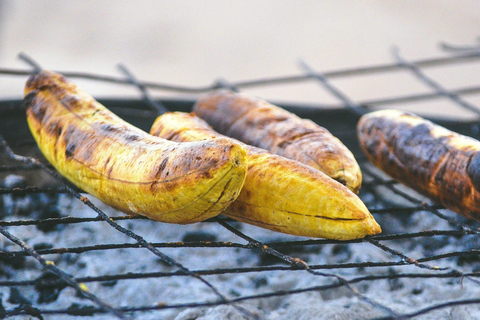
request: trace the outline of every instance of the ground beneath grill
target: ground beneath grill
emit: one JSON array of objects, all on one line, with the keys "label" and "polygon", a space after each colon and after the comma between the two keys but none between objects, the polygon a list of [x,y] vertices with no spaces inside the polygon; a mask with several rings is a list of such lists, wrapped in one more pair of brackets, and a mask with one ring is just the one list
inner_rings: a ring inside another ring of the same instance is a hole
[{"label": "ground beneath grill", "polygon": [[[342,264],[337,268],[316,270],[319,274],[313,275],[303,270],[283,270],[240,272],[246,268],[267,267],[289,267],[286,263],[259,250],[236,247],[196,247],[158,248],[164,253],[192,271],[211,270],[214,275],[204,275],[205,279],[230,299],[260,294],[304,289],[318,286],[317,290],[268,298],[248,300],[238,304],[247,310],[266,319],[375,319],[388,315],[359,297],[346,287],[322,290],[321,286],[339,283],[334,274],[350,279],[370,276],[408,274],[428,274],[437,275],[442,272],[425,270],[417,266],[366,267],[345,268],[347,263],[401,261],[399,259],[371,244],[361,242],[306,245],[277,248],[280,252],[303,259],[309,266]],[[176,268],[168,265],[145,249],[136,247],[47,255],[43,256],[66,272],[77,278],[86,277],[84,284],[89,290],[104,301],[119,307],[167,305],[213,301],[218,299],[204,283],[187,276],[144,276],[150,272],[175,273]],[[400,313],[408,313],[447,301],[469,299],[480,295],[480,286],[467,278],[400,278],[352,283],[365,296]],[[58,225],[44,232],[36,226],[9,227],[10,231],[23,239],[33,248],[83,248],[100,244],[134,244],[130,238],[123,236],[103,221]],[[153,243],[213,241],[213,242],[247,244],[217,223],[202,223],[185,226],[164,224],[148,220],[126,220],[118,223]],[[52,290],[31,286],[0,287],[3,308],[10,310],[27,301],[42,309],[88,308],[93,303],[82,298],[71,288]],[[381,242],[392,248],[416,258],[479,247],[477,237],[468,235],[461,237],[427,237]],[[244,315],[232,306],[221,305],[201,308],[179,308],[139,313],[134,317],[142,319],[244,319]],[[402,219],[391,214],[378,215],[378,220],[386,233],[407,232],[411,233],[424,230],[451,230],[450,224],[425,211],[419,211]],[[29,257],[17,261],[17,265],[2,260],[2,278],[10,280],[32,280],[46,276],[35,260]],[[415,319],[480,319],[480,305],[456,306],[431,312]],[[95,213],[81,202],[66,194],[60,194],[54,206],[61,216],[84,218],[96,217]],[[229,222],[243,232],[263,243],[307,240],[302,238],[285,235],[234,222]],[[463,270],[478,270],[478,256],[471,259],[467,256],[444,259],[424,264]],[[378,209],[384,206],[366,189],[361,195],[369,207]],[[12,195],[3,195],[3,203],[12,201],[16,208],[33,206],[27,198],[8,199]],[[129,279],[89,282],[88,277],[99,277],[123,274]],[[0,247],[6,251],[19,251],[18,247],[2,237]],[[115,218],[119,213],[88,196],[106,213]],[[44,315],[44,319],[71,319],[71,316],[55,315]],[[99,319],[114,319],[109,315],[95,315]],[[140,275],[146,279],[136,279],[134,275]]]}]

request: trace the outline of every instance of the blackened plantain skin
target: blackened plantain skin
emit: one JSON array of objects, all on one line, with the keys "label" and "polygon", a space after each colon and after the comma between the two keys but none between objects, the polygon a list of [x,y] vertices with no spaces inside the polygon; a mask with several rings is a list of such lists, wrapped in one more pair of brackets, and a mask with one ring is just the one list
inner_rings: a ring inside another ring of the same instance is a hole
[{"label": "blackened plantain skin", "polygon": [[303,119],[279,107],[262,100],[224,90],[219,90],[204,95],[199,98],[193,109],[196,114],[220,133],[239,140],[247,144],[262,148],[271,152],[303,163],[323,172],[346,186],[356,194],[361,186],[362,178],[361,171],[351,151],[337,138],[326,129],[307,119]]},{"label": "blackened plantain skin", "polygon": [[458,134],[413,114],[394,110],[383,110],[366,114],[360,119],[357,129],[360,144],[363,150],[372,163],[396,180],[452,210],[468,218],[480,220],[480,142],[472,138]]}]

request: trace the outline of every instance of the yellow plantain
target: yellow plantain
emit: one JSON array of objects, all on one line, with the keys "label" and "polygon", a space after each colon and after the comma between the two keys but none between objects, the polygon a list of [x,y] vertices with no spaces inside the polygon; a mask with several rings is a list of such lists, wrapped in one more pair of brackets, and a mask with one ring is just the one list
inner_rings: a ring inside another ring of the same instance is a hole
[{"label": "yellow plantain", "polygon": [[244,182],[246,171],[246,154],[244,148],[228,139],[214,139],[198,142],[178,143],[155,137],[127,123],[101,105],[85,92],[59,74],[47,71],[30,76],[26,84],[24,101],[27,107],[27,119],[31,132],[44,156],[58,171],[75,185],[98,198],[106,204],[129,214],[140,214],[159,221],[183,224],[201,221],[217,215],[236,199]]},{"label": "yellow plantain", "polygon": [[337,138],[326,129],[307,119],[303,119],[290,112],[263,100],[250,97],[244,94],[235,93],[225,90],[219,90],[204,95],[199,98],[193,109],[196,114],[212,126],[214,130],[248,144],[265,149],[271,152],[303,163],[323,172],[332,178],[345,185],[357,194],[362,184],[362,176],[360,168],[351,151]]},{"label": "yellow plantain", "polygon": [[[248,169],[245,183],[239,196],[223,213],[231,218],[268,229],[294,235],[345,240],[361,238],[382,232],[379,226],[360,198],[343,185],[319,171],[299,162],[275,155],[265,150],[244,144],[247,154]],[[225,137],[210,128],[206,122],[192,114],[176,112],[165,114],[157,118],[153,125],[150,134],[175,141],[195,141]]]}]

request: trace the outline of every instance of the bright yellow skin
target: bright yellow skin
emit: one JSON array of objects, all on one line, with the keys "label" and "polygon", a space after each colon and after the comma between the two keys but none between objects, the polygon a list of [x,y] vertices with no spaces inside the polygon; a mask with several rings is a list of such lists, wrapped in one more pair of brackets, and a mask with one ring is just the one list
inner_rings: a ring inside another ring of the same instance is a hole
[{"label": "bright yellow skin", "polygon": [[27,118],[31,132],[45,157],[60,173],[78,187],[98,198],[106,204],[126,213],[144,215],[154,220],[165,222],[182,224],[198,222],[217,215],[236,199],[243,185],[246,174],[246,153],[242,146],[227,139],[211,139],[199,142],[180,143],[154,137],[122,120],[62,76],[52,72],[45,71],[29,77],[25,90],[25,103],[28,107]]},{"label": "bright yellow skin", "polygon": [[[289,234],[309,237],[345,240],[361,238],[382,232],[380,228],[362,201],[348,188],[319,171],[299,162],[275,155],[265,150],[243,144],[247,152],[248,171],[244,186],[238,198],[222,213],[232,218],[271,230]],[[150,133],[163,138],[176,141],[195,141],[225,137],[210,128],[206,122],[191,114],[176,112],[165,114],[157,118],[153,125]]]}]

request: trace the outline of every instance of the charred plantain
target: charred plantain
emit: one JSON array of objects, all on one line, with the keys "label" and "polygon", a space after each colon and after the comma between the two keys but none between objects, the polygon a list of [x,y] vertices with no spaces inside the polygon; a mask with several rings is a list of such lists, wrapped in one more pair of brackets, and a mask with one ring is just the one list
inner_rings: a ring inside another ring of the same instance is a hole
[{"label": "charred plantain", "polygon": [[263,100],[252,98],[242,94],[233,93],[229,91],[222,90],[203,95],[194,106],[194,112],[212,126],[214,130],[226,135],[237,139],[247,144],[256,146],[267,150],[271,152],[303,163],[323,172],[332,178],[347,186],[351,190],[357,194],[361,186],[362,178],[361,171],[351,151],[337,138],[326,129],[309,120],[301,118],[279,107],[273,105]]},{"label": "charred plantain", "polygon": [[[265,150],[247,145],[243,145],[247,152],[248,166],[247,176],[242,191],[238,197],[223,213],[231,218],[268,229],[289,234],[311,237],[318,237],[344,240],[361,238],[381,232],[380,226],[376,222],[363,203],[356,195],[343,185],[327,176],[323,173],[299,162],[273,154]],[[193,114],[176,112],[165,114],[157,118],[152,127],[151,134],[175,141],[196,141],[224,137],[209,127],[207,123]]]},{"label": "charred plantain", "polygon": [[140,214],[159,221],[183,224],[201,221],[217,215],[237,197],[244,182],[246,171],[246,154],[244,148],[228,139],[212,139],[199,142],[179,143],[155,137],[127,123],[101,105],[90,96],[59,74],[44,71],[29,78],[26,84],[24,101],[27,107],[27,120],[32,134],[45,157],[58,171],[75,185],[98,198],[106,204],[129,214]]},{"label": "charred plantain", "polygon": [[372,163],[396,180],[452,210],[466,217],[480,220],[480,142],[472,138],[458,134],[413,114],[394,110],[383,110],[370,113],[361,117],[357,128],[359,140],[362,148]]}]

